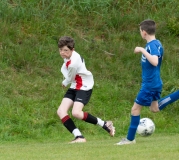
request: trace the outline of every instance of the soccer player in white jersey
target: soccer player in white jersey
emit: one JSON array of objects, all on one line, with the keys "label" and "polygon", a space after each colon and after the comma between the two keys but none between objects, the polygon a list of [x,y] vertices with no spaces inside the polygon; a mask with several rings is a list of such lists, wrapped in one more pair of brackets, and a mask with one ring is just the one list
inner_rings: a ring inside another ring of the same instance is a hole
[{"label": "soccer player in white jersey", "polygon": [[57,113],[61,120],[64,126],[73,134],[75,138],[69,143],[79,143],[86,142],[86,140],[80,131],[76,126],[73,121],[70,117],[68,113],[69,109],[72,108],[72,116],[80,120],[93,124],[97,124],[107,131],[111,136],[114,136],[115,132],[115,128],[113,125],[112,121],[105,121],[86,112],[83,112],[83,108],[89,101],[91,96],[94,83],[93,76],[91,72],[87,70],[84,59],[74,50],[75,43],[73,39],[70,37],[65,36],[60,38],[58,44],[60,55],[64,60],[64,62],[62,66],[61,71],[65,79],[64,79],[62,83],[62,87],[67,87],[70,83],[70,87],[67,91],[57,111]]},{"label": "soccer player in white jersey", "polygon": [[147,41],[145,48],[141,47],[137,47],[134,49],[134,53],[140,53],[142,54],[141,58],[142,76],[142,81],[141,88],[136,98],[133,106],[131,110],[131,120],[130,125],[128,131],[127,137],[122,139],[121,141],[116,144],[117,145],[133,144],[136,143],[135,138],[136,131],[140,120],[140,113],[143,105],[144,106],[149,106],[151,111],[153,112],[157,112],[161,110],[167,106],[169,104],[179,99],[179,90],[175,92],[170,94],[164,98],[160,99],[160,96],[162,89],[163,84],[160,75],[160,69],[164,52],[163,47],[160,41],[155,38],[155,32],[156,28],[155,23],[153,20],[145,20],[139,24],[141,37]]}]

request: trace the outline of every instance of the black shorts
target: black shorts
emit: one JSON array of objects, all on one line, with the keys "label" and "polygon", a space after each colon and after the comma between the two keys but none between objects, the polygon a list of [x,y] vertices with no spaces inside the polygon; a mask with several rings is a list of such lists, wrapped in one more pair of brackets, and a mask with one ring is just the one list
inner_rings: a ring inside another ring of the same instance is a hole
[{"label": "black shorts", "polygon": [[72,100],[74,102],[80,102],[84,104],[85,106],[89,101],[92,93],[92,89],[87,91],[82,90],[78,90],[69,88],[64,96],[64,98],[68,98]]}]

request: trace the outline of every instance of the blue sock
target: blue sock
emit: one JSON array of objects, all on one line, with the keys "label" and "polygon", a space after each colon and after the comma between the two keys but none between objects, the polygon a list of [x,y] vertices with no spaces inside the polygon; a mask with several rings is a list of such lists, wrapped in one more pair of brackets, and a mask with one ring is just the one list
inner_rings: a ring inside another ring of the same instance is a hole
[{"label": "blue sock", "polygon": [[161,99],[160,98],[158,105],[159,103],[159,110],[160,110],[164,109],[167,105],[172,103],[179,99],[179,90],[175,92],[170,94],[167,96]]},{"label": "blue sock", "polygon": [[136,131],[140,121],[140,114],[139,116],[135,116],[131,115],[131,121],[130,126],[128,130],[128,132],[127,139],[131,141],[135,139],[135,137]]}]

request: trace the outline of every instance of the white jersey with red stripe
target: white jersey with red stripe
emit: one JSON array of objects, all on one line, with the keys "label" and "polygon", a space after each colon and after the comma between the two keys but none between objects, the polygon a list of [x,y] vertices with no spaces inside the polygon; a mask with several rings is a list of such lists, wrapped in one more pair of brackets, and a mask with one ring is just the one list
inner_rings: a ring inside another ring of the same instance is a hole
[{"label": "white jersey with red stripe", "polygon": [[75,51],[73,51],[71,56],[70,59],[64,59],[64,62],[62,66],[61,71],[63,75],[65,78],[62,83],[65,87],[66,86],[69,84],[71,84],[70,88],[80,90],[89,90],[93,88],[94,82],[93,76],[91,72],[87,70],[84,59]]}]

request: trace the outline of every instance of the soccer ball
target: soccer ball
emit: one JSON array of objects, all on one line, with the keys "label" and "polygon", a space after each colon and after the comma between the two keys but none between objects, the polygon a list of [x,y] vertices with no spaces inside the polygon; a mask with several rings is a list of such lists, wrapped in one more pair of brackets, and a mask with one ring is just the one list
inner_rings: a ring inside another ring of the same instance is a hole
[{"label": "soccer ball", "polygon": [[144,137],[149,136],[153,134],[155,130],[155,125],[153,121],[151,119],[147,118],[142,118],[142,120],[141,118],[137,129],[137,133],[142,136]]}]

